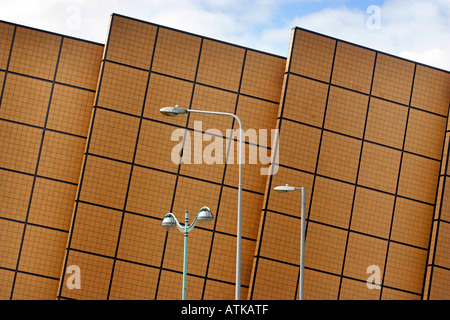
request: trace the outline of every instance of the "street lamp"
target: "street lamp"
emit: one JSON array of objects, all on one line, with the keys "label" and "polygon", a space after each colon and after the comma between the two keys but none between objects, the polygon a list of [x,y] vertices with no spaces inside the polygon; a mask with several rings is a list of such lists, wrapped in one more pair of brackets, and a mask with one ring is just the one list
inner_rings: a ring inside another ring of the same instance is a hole
[{"label": "street lamp", "polygon": [[235,299],[240,301],[241,274],[241,240],[242,218],[242,125],[240,119],[236,115],[229,113],[210,111],[205,111],[180,108],[178,104],[174,107],[165,107],[160,109],[160,113],[166,116],[176,116],[180,114],[195,113],[209,114],[230,116],[237,120],[239,127],[239,172],[238,195],[238,207],[237,230],[237,238],[236,261],[236,276]]},{"label": "street lamp", "polygon": [[274,188],[275,191],[281,193],[285,193],[296,190],[301,189],[302,191],[301,215],[301,237],[300,268],[299,291],[299,300],[304,300],[303,290],[304,288],[304,255],[305,249],[304,251],[305,245],[305,217],[306,195],[306,187],[292,187],[287,184],[284,186],[278,186]]},{"label": "street lamp", "polygon": [[189,223],[188,210],[186,210],[185,215],[185,223],[183,227],[172,213],[167,213],[163,218],[161,222],[161,226],[165,228],[167,232],[171,230],[176,226],[180,232],[184,233],[184,249],[183,272],[182,299],[182,300],[186,300],[187,266],[187,256],[188,236],[188,232],[192,231],[197,222],[200,224],[205,225],[209,224],[213,219],[213,215],[208,207],[202,207],[198,212],[196,217],[191,225],[187,224]]}]

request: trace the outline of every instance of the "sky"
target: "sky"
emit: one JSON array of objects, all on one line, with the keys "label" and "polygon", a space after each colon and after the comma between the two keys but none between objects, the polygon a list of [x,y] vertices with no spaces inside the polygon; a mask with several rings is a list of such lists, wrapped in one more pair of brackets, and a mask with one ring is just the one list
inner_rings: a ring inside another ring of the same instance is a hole
[{"label": "sky", "polygon": [[291,30],[296,26],[317,32],[401,57],[450,71],[450,0],[0,0],[0,20],[6,21],[75,37],[100,43],[105,43],[111,14],[116,13],[146,21],[286,57],[288,52]]}]

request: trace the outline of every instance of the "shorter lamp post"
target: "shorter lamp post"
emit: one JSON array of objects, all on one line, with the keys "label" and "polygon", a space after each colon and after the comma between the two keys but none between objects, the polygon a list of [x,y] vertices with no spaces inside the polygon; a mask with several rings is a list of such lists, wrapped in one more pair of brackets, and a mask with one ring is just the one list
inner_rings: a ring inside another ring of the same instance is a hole
[{"label": "shorter lamp post", "polygon": [[196,217],[191,225],[189,225],[189,221],[188,210],[186,210],[185,215],[185,223],[183,227],[172,213],[167,213],[163,218],[161,222],[161,226],[165,228],[167,232],[171,230],[176,226],[180,232],[184,233],[184,247],[183,270],[183,277],[182,296],[182,300],[186,300],[187,266],[187,255],[188,237],[188,233],[193,230],[197,222],[203,225],[207,225],[213,220],[213,216],[210,209],[204,205],[199,211]]},{"label": "shorter lamp post", "polygon": [[285,193],[296,190],[300,189],[302,190],[301,213],[301,242],[300,247],[301,245],[300,260],[300,269],[299,290],[299,301],[304,299],[303,291],[304,287],[304,257],[305,249],[304,251],[305,245],[305,218],[306,196],[306,187],[301,187],[299,188],[290,186],[287,184],[284,186],[278,186],[273,189],[280,193]]}]

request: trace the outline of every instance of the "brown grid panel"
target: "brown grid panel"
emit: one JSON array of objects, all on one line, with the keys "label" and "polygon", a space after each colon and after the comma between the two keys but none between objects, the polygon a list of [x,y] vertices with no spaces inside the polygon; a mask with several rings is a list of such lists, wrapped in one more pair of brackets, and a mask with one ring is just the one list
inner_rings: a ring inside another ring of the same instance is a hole
[{"label": "brown grid panel", "polygon": [[413,79],[414,69],[414,64],[410,62],[394,57],[383,54],[378,54],[377,57],[375,72],[373,82],[372,94],[379,97],[405,104],[409,104]]},{"label": "brown grid panel", "polygon": [[415,107],[437,113],[447,117],[450,98],[450,73],[445,71],[438,70],[421,65],[417,65],[412,98],[411,105]]},{"label": "brown grid panel", "polygon": [[[235,284],[230,284],[224,283],[212,280],[207,280],[205,287],[205,299],[210,300],[233,300],[235,297]],[[248,296],[243,294],[243,293],[246,288],[241,291],[241,298],[244,297]]]},{"label": "brown grid panel", "polygon": [[281,164],[311,172],[315,171],[317,155],[318,155],[321,131],[318,129],[284,120],[281,124],[278,146],[279,158],[279,163]]},{"label": "brown grid panel", "polygon": [[14,292],[12,298],[14,300],[55,300],[59,282],[57,280],[40,277],[22,273],[18,273],[17,276],[14,288]]},{"label": "brown grid panel", "polygon": [[63,183],[46,179],[37,178],[35,184],[33,192],[32,201],[28,218],[28,222],[68,231],[70,227],[74,202],[76,195],[77,186],[72,184]]},{"label": "brown grid panel", "polygon": [[[188,244],[188,248],[187,273],[200,276],[205,276],[211,244],[212,237],[212,233],[208,231],[200,229],[197,226],[193,231],[189,233]],[[182,272],[183,266],[184,235],[176,229],[168,235],[164,255],[163,268]],[[182,215],[176,215],[178,220],[184,221],[184,214]],[[192,212],[193,217],[190,223],[191,223],[196,213]],[[181,284],[180,286],[180,293],[181,291]]]},{"label": "brown grid panel", "polygon": [[393,289],[387,288],[383,288],[382,296],[381,299],[384,300],[420,300],[422,296],[415,294],[413,294]]},{"label": "brown grid panel", "polygon": [[304,290],[304,298],[307,300],[336,300],[338,296],[340,277],[335,276],[325,273],[307,269],[305,269]]},{"label": "brown grid panel", "polygon": [[70,251],[67,260],[67,267],[74,265],[80,267],[80,279],[81,289],[68,289],[67,284],[68,278],[74,273],[67,272],[67,269],[62,271],[63,275],[60,285],[62,289],[61,292],[61,296],[65,298],[93,300],[106,300],[110,283],[113,260],[111,259],[94,255],[75,251]]},{"label": "brown grid panel", "polygon": [[445,133],[445,134],[443,150],[441,162],[442,163],[440,173],[441,175],[445,174],[446,166],[445,164],[447,163],[449,146],[450,137],[450,133],[448,132]]},{"label": "brown grid panel", "polygon": [[34,174],[36,166],[42,135],[42,130],[12,123],[2,122],[0,128],[0,138],[2,151],[0,155],[0,167],[11,169]]},{"label": "brown grid panel", "polygon": [[401,157],[401,152],[396,150],[369,143],[365,143],[363,147],[360,170],[358,180],[358,184],[372,188],[392,193],[395,193],[397,185],[398,176]]},{"label": "brown grid panel", "polygon": [[85,42],[69,38],[64,38],[59,61],[56,81],[61,82],[75,86],[94,90],[96,89],[104,46],[86,42]]},{"label": "brown grid panel", "polygon": [[316,81],[293,75],[289,75],[287,90],[286,95],[284,100],[283,117],[320,127],[322,126],[325,107],[327,99],[328,85]]},{"label": "brown grid panel", "polygon": [[[339,300],[380,300],[380,290],[376,289],[368,289],[366,282],[357,281],[349,279],[343,278],[340,290]],[[367,274],[367,278],[371,275]]]},{"label": "brown grid panel", "polygon": [[91,136],[89,148],[89,152],[98,155],[109,157],[128,162],[132,162],[137,141],[139,125],[139,118],[129,116],[105,110],[99,109],[96,110],[95,119],[91,132]]},{"label": "brown grid panel", "polygon": [[107,43],[107,54],[106,59],[122,63],[128,65],[145,69],[149,69],[157,30],[156,26],[143,22],[115,15],[111,16],[110,33]]},{"label": "brown grid panel", "polygon": [[[159,215],[159,219],[152,219],[147,217],[126,213],[124,219],[120,239],[119,248],[117,258],[158,267],[160,266],[164,248],[166,235],[166,231],[160,224],[160,222],[165,213],[161,212]],[[178,229],[173,231],[174,233],[178,233]],[[182,247],[181,243],[178,244]]]},{"label": "brown grid panel", "polygon": [[344,136],[327,132],[323,132],[323,136],[318,167],[318,173],[327,176],[353,183],[356,181],[357,172],[361,146],[361,141]]},{"label": "brown grid panel", "polygon": [[[169,271],[163,270],[161,273],[157,296],[156,299],[159,300],[180,300],[182,296],[182,273],[177,271],[177,273]],[[204,285],[204,279],[198,277],[187,275],[187,300],[199,300],[202,298],[202,294]],[[189,274],[189,268],[188,271]]]},{"label": "brown grid panel", "polygon": [[223,178],[227,151],[226,145],[226,140],[220,136],[219,137],[208,134],[203,134],[198,131],[193,132],[189,130],[187,135],[183,152],[183,160],[189,161],[180,165],[180,174],[190,176],[200,179],[204,179],[221,184]]},{"label": "brown grid panel", "polygon": [[448,268],[450,267],[450,258],[448,254],[450,247],[450,224],[446,222],[441,222],[439,225],[439,230],[437,242],[436,246],[435,259],[435,265],[442,266]]},{"label": "brown grid panel", "polygon": [[434,267],[433,272],[433,278],[432,285],[430,289],[430,295],[429,300],[450,300],[450,294],[448,288],[448,280],[450,276],[450,270],[443,269]]},{"label": "brown grid panel", "polygon": [[30,78],[12,74],[8,74],[6,81],[0,112],[0,117],[6,119],[25,123],[37,126],[44,126],[46,116],[52,87],[51,83],[46,82]]},{"label": "brown grid panel", "polygon": [[[373,265],[378,266],[382,271],[384,267],[388,242],[387,241],[354,233],[350,233],[349,236],[343,275],[349,277],[365,281],[370,277],[370,273],[367,273],[367,268]],[[379,278],[382,279],[382,273]]]},{"label": "brown grid panel", "polygon": [[339,41],[338,40],[336,54],[333,71],[332,82],[334,84],[365,93],[369,93],[371,86],[373,70],[375,59],[375,52],[358,46]]},{"label": "brown grid panel", "polygon": [[[224,235],[217,232],[214,237],[213,246],[210,253],[211,257],[208,273],[208,278],[224,281],[231,283],[235,283],[236,271],[236,238],[233,236]],[[251,274],[256,242],[243,239],[241,241],[241,285],[248,285],[250,280]]]},{"label": "brown grid panel", "polygon": [[47,123],[47,128],[86,137],[88,133],[95,93],[61,85],[55,84],[53,90]]},{"label": "brown grid panel", "polygon": [[115,269],[111,287],[111,292],[109,298],[111,300],[154,300],[159,271],[159,270],[135,264],[117,261],[115,267]]},{"label": "brown grid panel", "polygon": [[18,173],[0,170],[0,193],[1,205],[0,216],[5,218],[17,220],[21,221],[25,221],[27,213],[33,181],[33,177],[31,176]]},{"label": "brown grid panel", "polygon": [[322,81],[329,82],[330,78],[336,42],[336,40],[310,32],[298,29],[296,29],[294,48],[291,54],[291,62],[290,72],[310,77]]},{"label": "brown grid panel", "polygon": [[21,27],[17,27],[14,42],[9,69],[11,71],[49,80],[53,80],[54,76],[61,42],[61,37],[56,35],[26,28]]},{"label": "brown grid panel", "polygon": [[[176,175],[134,166],[129,191],[126,210],[159,218],[170,211],[175,183],[176,179]],[[154,197],[149,195],[158,195]]]},{"label": "brown grid panel", "polygon": [[279,101],[282,87],[284,70],[286,62],[286,58],[277,57],[250,50],[247,51],[241,87],[241,91],[242,93],[272,101]]},{"label": "brown grid panel", "polygon": [[272,190],[267,190],[265,193],[265,198],[263,204],[265,206],[267,200],[267,209],[276,211],[298,217],[301,217],[301,190],[284,194],[279,194],[273,191],[273,188],[277,186],[283,186],[287,184],[297,187],[306,187],[306,210],[309,210],[313,180],[314,176],[311,174],[282,167],[276,167],[277,173],[272,176],[272,181],[270,186]]},{"label": "brown grid panel", "polygon": [[423,285],[425,268],[427,255],[427,251],[391,242],[389,248],[385,272],[384,285],[416,293],[421,293]]},{"label": "brown grid panel", "polygon": [[[200,85],[196,85],[192,105],[192,109],[206,111],[214,111],[234,114],[237,96],[233,93]],[[198,128],[202,128],[203,131],[210,129],[220,130],[223,136],[226,136],[226,130],[231,128],[233,120],[232,116],[201,114],[191,113],[189,116],[189,128],[195,129],[195,122],[197,121]],[[237,123],[234,125],[235,131],[238,127]]]},{"label": "brown grid panel", "polygon": [[300,237],[301,227],[300,229],[301,220],[297,218],[286,216],[271,212],[266,212],[265,217],[263,237],[260,253],[261,256],[292,264],[300,265]]},{"label": "brown grid panel", "polygon": [[27,272],[55,278],[60,276],[62,262],[63,262],[65,247],[68,233],[30,225],[26,229],[20,259],[19,270]]},{"label": "brown grid panel", "polygon": [[[255,130],[258,138],[257,144],[263,146],[271,147],[271,129],[275,129],[277,115],[279,107],[278,104],[267,102],[265,101],[244,96],[240,96],[236,115],[237,115],[242,122],[244,133],[251,133],[251,129]],[[259,131],[261,129],[266,131],[267,135],[267,141],[261,138]],[[234,127],[235,129],[239,128],[237,122]]]},{"label": "brown grid panel", "polygon": [[[238,197],[238,191],[237,189],[224,186],[221,194],[219,211],[216,217],[216,230],[219,231],[235,235],[237,230],[237,219]],[[242,236],[252,239],[257,239],[260,216],[264,196],[250,192],[242,191],[242,228],[241,232]]]},{"label": "brown grid panel", "polygon": [[25,224],[6,220],[1,219],[0,222],[0,243],[2,244],[0,247],[0,256],[2,257],[0,261],[0,267],[15,269],[17,264],[17,261],[21,243],[24,225]]},{"label": "brown grid panel", "polygon": [[[214,216],[216,215],[220,190],[220,186],[215,184],[185,177],[179,177],[176,190],[175,199],[172,211],[177,217],[179,221],[184,221],[184,215],[186,210],[189,210],[190,221],[193,221],[198,211],[204,206],[206,206],[210,208]],[[214,225],[213,222],[207,226],[203,226],[203,228],[212,229]]]},{"label": "brown grid panel", "polygon": [[352,185],[344,183],[321,177],[317,177],[314,186],[314,194],[309,219],[320,222],[344,228],[348,228],[352,208],[353,196],[355,187]]},{"label": "brown grid panel", "polygon": [[385,238],[389,237],[391,221],[394,203],[394,196],[380,192],[364,188],[358,187],[356,192],[351,224],[351,229],[356,231],[365,233],[379,237]]},{"label": "brown grid panel", "polygon": [[245,49],[216,41],[205,39],[203,42],[199,66],[198,68],[197,81],[201,83],[237,92],[238,91],[244,60]]},{"label": "brown grid panel", "polygon": [[2,300],[6,300],[10,299],[11,293],[11,289],[14,279],[15,275],[14,271],[4,270],[5,269],[0,269],[0,299]]},{"label": "brown grid panel", "polygon": [[200,51],[201,39],[200,37],[164,28],[159,29],[155,52],[155,56],[153,60],[152,69],[154,71],[189,80],[194,80]]},{"label": "brown grid panel", "polygon": [[440,166],[440,162],[417,156],[405,153],[403,156],[402,165],[398,189],[400,195],[430,203],[434,203],[437,189],[438,177]]},{"label": "brown grid panel", "polygon": [[360,94],[347,90],[332,86],[330,90],[325,123],[325,128],[342,133],[361,138],[363,137],[364,126],[367,112],[368,96]]},{"label": "brown grid panel", "polygon": [[119,209],[123,209],[130,172],[130,165],[110,160],[100,158],[93,156],[89,156],[86,161],[87,161],[86,168],[84,172],[84,176],[82,182],[82,187],[79,191],[81,200],[111,207]]},{"label": "brown grid panel", "polygon": [[337,274],[341,273],[345,248],[347,236],[347,232],[339,229],[311,222],[308,223],[307,234],[305,244],[305,266],[311,268]]},{"label": "brown grid panel", "polygon": [[396,202],[396,206],[395,208],[391,239],[397,241],[428,249],[433,211],[433,206],[401,198],[398,198]]},{"label": "brown grid panel", "polygon": [[[243,188],[249,190],[261,193],[263,193],[267,178],[265,174],[268,167],[262,164],[260,155],[263,154],[262,158],[266,159],[271,156],[271,151],[265,148],[247,144],[243,144],[243,150],[242,179]],[[239,143],[233,142],[231,146],[227,161],[227,165],[224,183],[227,185],[238,187],[239,177]],[[227,140],[227,151],[230,141],[231,140]]]},{"label": "brown grid panel", "polygon": [[[183,129],[147,120],[143,120],[141,127],[138,145],[137,147],[135,163],[146,166],[172,172],[177,172],[180,159],[180,153],[185,129]],[[192,131],[190,131],[191,139],[193,138]],[[176,141],[171,141],[173,139]]]},{"label": "brown grid panel", "polygon": [[403,145],[408,110],[406,107],[393,103],[372,97],[370,103],[365,134],[365,139],[371,141],[390,146],[396,148],[401,149]]},{"label": "brown grid panel", "polygon": [[405,150],[408,151],[437,159],[440,159],[442,155],[442,150],[447,122],[446,118],[438,116],[417,110],[411,108],[408,120],[408,125],[405,143]]},{"label": "brown grid panel", "polygon": [[144,113],[144,117],[178,125],[184,127],[187,120],[187,116],[170,117],[162,115],[159,110],[164,107],[172,107],[178,104],[181,108],[189,108],[194,84],[190,82],[172,78],[154,73],[151,73],[150,77]]},{"label": "brown grid panel", "polygon": [[79,202],[76,213],[76,219],[72,226],[72,235],[70,247],[75,249],[108,256],[114,256],[122,217],[122,212],[82,203]]},{"label": "brown grid panel", "polygon": [[[442,215],[441,212],[441,206],[443,210],[446,207],[445,194],[443,191],[444,186],[445,176],[440,175],[438,182],[436,196],[436,200],[435,205],[433,218],[436,219],[440,219],[438,218]],[[442,165],[441,165],[441,171],[442,169]],[[445,162],[440,162],[443,163]]]},{"label": "brown grid panel", "polygon": [[[444,181],[446,182],[446,187],[442,193],[442,190],[439,190],[438,194],[438,198],[439,200],[442,195],[442,208],[440,208],[440,210],[436,210],[436,215],[439,214],[441,219],[448,221],[450,220],[450,206],[449,208],[450,202],[450,192],[448,192],[448,187],[449,187],[447,183],[448,180]],[[444,178],[440,179],[439,187],[442,188],[443,184]],[[436,208],[439,209],[438,204],[440,203],[438,201],[436,204]],[[438,215],[433,218],[438,219]],[[447,177],[445,177],[445,179],[447,179]]]},{"label": "brown grid panel", "polygon": [[255,282],[253,286],[252,297],[253,300],[294,300],[296,289],[298,285],[297,281],[298,279],[298,272],[299,268],[294,266],[264,259],[259,259],[258,264],[258,268]]},{"label": "brown grid panel", "polygon": [[136,115],[140,115],[142,110],[148,78],[148,72],[135,69],[105,61],[104,70],[100,89],[99,87],[98,96],[99,94],[97,105],[119,111]]},{"label": "brown grid panel", "polygon": [[5,72],[1,71],[0,72],[0,89],[1,87],[3,91],[3,85],[5,77]]},{"label": "brown grid panel", "polygon": [[78,182],[83,156],[83,151],[86,143],[86,139],[58,133],[46,131],[39,163],[38,174],[44,176],[60,180],[74,183]]},{"label": "brown grid panel", "polygon": [[8,62],[11,45],[12,40],[14,32],[15,26],[7,23],[0,22],[0,69],[2,69],[6,70],[7,64]]}]

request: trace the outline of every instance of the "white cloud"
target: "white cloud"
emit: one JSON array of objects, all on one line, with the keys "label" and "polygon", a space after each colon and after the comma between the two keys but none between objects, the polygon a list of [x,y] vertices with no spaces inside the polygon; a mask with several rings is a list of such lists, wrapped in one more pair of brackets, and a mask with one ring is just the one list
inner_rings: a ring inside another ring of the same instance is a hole
[{"label": "white cloud", "polygon": [[305,2],[310,9],[313,4],[326,4],[325,0],[155,0],[148,1],[134,0],[47,0],[43,1],[31,0],[0,0],[0,19],[42,29],[98,42],[104,43],[106,36],[110,15],[116,13],[253,48],[284,56],[287,56],[292,27],[298,26],[375,49],[441,68],[450,70],[450,0],[387,0],[380,7],[381,20],[379,29],[369,29],[366,24],[369,16],[358,1],[359,9],[348,9],[352,1],[333,1],[334,7],[295,17],[290,7],[303,8],[299,4]]},{"label": "white cloud", "polygon": [[[446,0],[427,1],[423,0],[390,0],[380,7],[380,29],[371,29],[367,27],[367,20],[373,15],[357,9],[353,10],[344,7],[336,9],[327,9],[304,16],[295,18],[289,22],[289,26],[298,26],[358,44],[443,69],[450,70],[450,1]],[[280,32],[274,32],[275,36]]]}]

